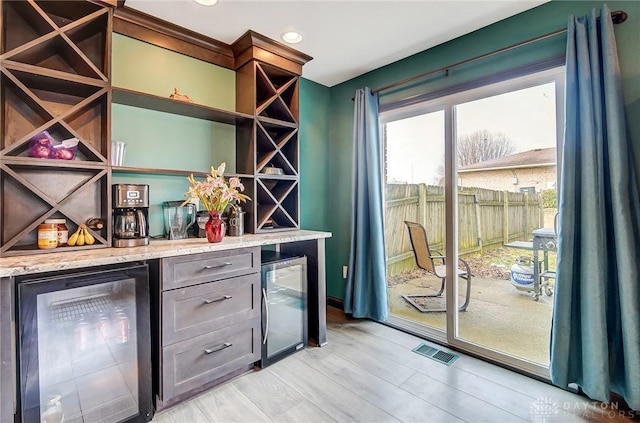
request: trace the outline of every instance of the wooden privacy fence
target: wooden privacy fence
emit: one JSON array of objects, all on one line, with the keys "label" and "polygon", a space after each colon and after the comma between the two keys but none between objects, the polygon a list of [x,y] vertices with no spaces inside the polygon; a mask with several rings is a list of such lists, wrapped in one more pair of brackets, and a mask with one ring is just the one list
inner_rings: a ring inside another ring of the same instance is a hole
[{"label": "wooden privacy fence", "polygon": [[[515,240],[530,239],[532,231],[543,226],[544,215],[541,195],[535,194],[492,190],[477,188],[463,188],[458,191],[458,240],[460,256],[481,251],[485,248],[495,248]],[[420,223],[425,227],[431,248],[444,254],[445,246],[445,196],[444,187],[421,184],[386,184],[385,232],[388,276],[393,276],[416,267],[408,234],[404,221],[406,220]]]}]

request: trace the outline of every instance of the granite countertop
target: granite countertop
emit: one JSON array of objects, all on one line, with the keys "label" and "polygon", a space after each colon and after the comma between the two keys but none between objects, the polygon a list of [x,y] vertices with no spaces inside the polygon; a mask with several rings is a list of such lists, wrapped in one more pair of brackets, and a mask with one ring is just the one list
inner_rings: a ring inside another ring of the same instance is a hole
[{"label": "granite countertop", "polygon": [[192,254],[242,248],[311,240],[331,237],[332,233],[306,230],[296,230],[261,234],[249,234],[239,237],[225,237],[221,243],[208,243],[205,238],[192,238],[185,240],[151,240],[149,246],[126,248],[109,248],[91,249],[80,251],[56,252],[18,256],[0,258],[0,277],[5,277],[95,266]]}]

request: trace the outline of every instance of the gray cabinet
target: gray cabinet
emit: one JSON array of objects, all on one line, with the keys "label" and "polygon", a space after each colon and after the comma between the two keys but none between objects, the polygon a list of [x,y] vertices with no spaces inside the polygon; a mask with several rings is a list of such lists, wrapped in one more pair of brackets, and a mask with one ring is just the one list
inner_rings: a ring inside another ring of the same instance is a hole
[{"label": "gray cabinet", "polygon": [[253,320],[246,320],[239,323],[173,344],[163,347],[163,400],[165,401],[183,394],[196,390],[233,372],[259,360],[260,348],[260,326]]},{"label": "gray cabinet", "polygon": [[260,293],[260,247],[255,247],[166,258],[160,260],[157,267],[159,287],[156,294],[158,307],[157,348],[158,410],[172,405],[220,382],[252,368],[254,363],[260,359],[261,314]]},{"label": "gray cabinet", "polygon": [[176,288],[247,274],[260,272],[260,248],[245,248],[225,251],[180,256],[162,259],[162,267],[163,277],[161,281],[163,291]]},{"label": "gray cabinet", "polygon": [[260,309],[256,308],[255,299],[260,297],[260,285],[258,275],[254,273],[248,275],[167,291],[162,293],[163,320],[162,333],[162,344],[165,346],[243,321],[260,318]]}]

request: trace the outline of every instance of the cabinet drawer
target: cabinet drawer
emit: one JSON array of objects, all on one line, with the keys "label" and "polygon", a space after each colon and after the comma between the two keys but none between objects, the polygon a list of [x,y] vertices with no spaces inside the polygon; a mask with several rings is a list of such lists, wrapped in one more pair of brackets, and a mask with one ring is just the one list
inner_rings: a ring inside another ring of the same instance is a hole
[{"label": "cabinet drawer", "polygon": [[163,401],[167,401],[173,397],[190,391],[240,368],[259,360],[261,352],[260,347],[260,319],[246,321],[162,348],[162,387]]},{"label": "cabinet drawer", "polygon": [[217,252],[196,254],[189,256],[181,256],[162,259],[162,269],[163,273],[162,282],[162,289],[167,290],[225,278],[260,272],[260,248],[238,249]]},{"label": "cabinet drawer", "polygon": [[167,345],[190,338],[246,320],[260,317],[260,273],[246,275],[168,291],[162,292],[162,344]]}]

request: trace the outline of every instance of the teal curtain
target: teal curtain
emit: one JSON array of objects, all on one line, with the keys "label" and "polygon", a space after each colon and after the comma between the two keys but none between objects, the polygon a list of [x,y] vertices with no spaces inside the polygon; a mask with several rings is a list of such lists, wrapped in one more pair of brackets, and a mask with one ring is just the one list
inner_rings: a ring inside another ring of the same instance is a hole
[{"label": "teal curtain", "polygon": [[351,217],[351,241],[348,273],[344,304],[345,312],[360,318],[369,318],[380,321],[385,320],[388,314],[383,213],[382,168],[382,151],[379,133],[378,100],[377,94],[372,94],[370,88],[356,90],[354,119]]},{"label": "teal curtain", "polygon": [[609,9],[605,4],[600,11],[601,19],[597,19],[595,8],[587,17],[569,17],[566,59],[566,111],[560,195],[558,255],[556,290],[552,327],[550,372],[553,383],[565,389],[571,382],[577,384],[586,395],[596,400],[609,402],[611,392],[621,395],[632,409],[640,410],[640,198],[632,148],[627,135],[615,38]]}]

